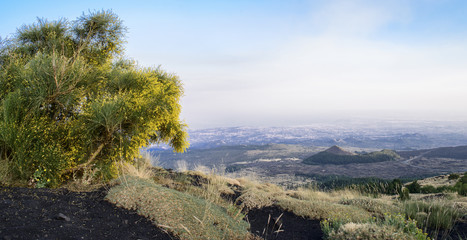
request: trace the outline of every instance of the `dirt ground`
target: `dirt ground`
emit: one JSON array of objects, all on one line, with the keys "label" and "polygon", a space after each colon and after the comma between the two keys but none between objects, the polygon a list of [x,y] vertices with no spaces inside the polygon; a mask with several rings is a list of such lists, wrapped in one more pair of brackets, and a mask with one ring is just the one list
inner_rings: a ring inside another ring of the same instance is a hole
[{"label": "dirt ground", "polygon": [[89,192],[82,192],[78,193],[65,190],[17,188],[10,188],[0,187],[0,240],[17,239],[114,239],[157,239],[166,240],[177,239],[158,228],[145,218],[138,215],[134,212],[119,208],[104,200],[106,193],[105,189]]},{"label": "dirt ground", "polygon": [[251,224],[251,232],[267,240],[282,240],[280,239],[289,240],[317,240],[322,239],[323,233],[321,229],[319,220],[308,220],[286,211],[285,212],[278,207],[274,206],[260,209],[254,209],[249,211],[245,219]]},{"label": "dirt ground", "polygon": [[[41,189],[0,187],[0,240],[19,239],[39,239],[43,240],[62,239],[152,239],[171,240],[177,238],[158,228],[145,218],[138,215],[133,211],[119,208],[104,200],[106,193],[104,188],[90,192],[71,192],[65,189]],[[307,240],[322,239],[323,234],[318,220],[308,220],[282,210],[278,207],[275,206],[251,210],[246,217],[251,226],[251,232],[268,240]],[[448,239],[466,239],[467,218],[456,224]],[[440,233],[439,239],[447,237]]]},{"label": "dirt ground", "polygon": [[[90,192],[72,192],[65,189],[41,189],[0,187],[0,240],[19,239],[114,239],[155,239],[168,240],[177,238],[158,228],[145,218],[138,215],[133,211],[119,208],[104,200],[106,193],[104,188]],[[268,240],[276,240],[285,239],[289,240],[310,239],[322,239],[322,233],[318,221],[310,221],[297,216],[289,212],[284,212],[276,206],[260,209],[256,209],[249,212],[247,218],[251,225],[251,232]]]}]

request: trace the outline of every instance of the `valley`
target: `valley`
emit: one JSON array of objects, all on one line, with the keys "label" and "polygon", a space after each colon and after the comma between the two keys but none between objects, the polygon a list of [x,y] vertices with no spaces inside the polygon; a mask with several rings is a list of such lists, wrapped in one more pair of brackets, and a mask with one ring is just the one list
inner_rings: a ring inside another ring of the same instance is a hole
[{"label": "valley", "polygon": [[[467,143],[466,128],[461,125],[445,125],[438,123],[430,125],[400,124],[390,124],[386,128],[361,123],[344,131],[343,126],[337,125],[333,126],[284,128],[230,128],[199,130],[191,133],[192,146],[186,153],[174,153],[169,149],[159,146],[154,146],[148,150],[157,165],[169,168],[177,169],[181,167],[188,169],[220,169],[232,177],[253,176],[257,179],[284,185],[291,185],[315,180],[325,176],[341,176],[355,178],[373,177],[384,179],[400,178],[405,179],[412,179],[454,172],[467,172],[467,147],[458,146]],[[303,160],[322,154],[333,145],[346,152],[348,156],[335,156],[312,165],[305,164]],[[382,158],[378,160],[363,158],[354,159],[358,156],[367,156],[371,153],[379,153],[384,149],[392,149],[382,151],[397,153],[397,157]],[[339,157],[343,159],[352,158],[353,162],[341,164],[324,164]]]}]

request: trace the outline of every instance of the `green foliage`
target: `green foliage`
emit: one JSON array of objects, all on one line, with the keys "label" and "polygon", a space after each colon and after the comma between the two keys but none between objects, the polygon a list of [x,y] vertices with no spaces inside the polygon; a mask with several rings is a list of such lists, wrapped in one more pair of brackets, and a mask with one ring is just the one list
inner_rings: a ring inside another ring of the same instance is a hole
[{"label": "green foliage", "polygon": [[388,161],[392,161],[401,157],[393,151],[389,150],[381,150],[383,151],[369,153],[365,154],[351,155],[340,155],[327,152],[321,152],[311,156],[312,157],[306,158],[303,162],[306,164],[316,165],[327,164],[334,164],[339,165],[355,163],[371,163]]},{"label": "green foliage", "polygon": [[399,198],[401,201],[405,201],[410,200],[410,196],[409,191],[407,188],[403,188],[400,192],[399,194]]},{"label": "green foliage", "polygon": [[460,178],[454,187],[457,191],[459,195],[463,196],[467,196],[467,174],[464,174],[462,178]]},{"label": "green foliage", "polygon": [[394,215],[390,214],[384,214],[384,216],[381,220],[374,218],[370,219],[367,221],[359,223],[322,220],[321,225],[323,231],[324,239],[342,240],[347,239],[382,239],[380,240],[399,239],[429,240],[430,238],[421,229],[417,228],[416,221],[414,220],[406,220],[405,216],[398,214]]},{"label": "green foliage", "polygon": [[159,68],[141,68],[132,61],[121,59],[123,47],[125,30],[120,19],[113,12],[102,11],[86,14],[72,23],[64,19],[50,22],[39,18],[37,23],[21,27],[13,38],[0,44],[0,158],[9,162],[9,170],[17,180],[35,181],[37,187],[50,186],[57,186],[87,168],[94,168],[98,170],[100,178],[106,180],[116,176],[116,161],[131,161],[139,155],[139,149],[150,143],[168,143],[177,151],[184,151],[188,145],[185,126],[179,119],[181,108],[179,102],[183,92],[182,86],[177,76],[165,72]]},{"label": "green foliage", "polygon": [[406,215],[412,219],[417,220],[418,226],[421,228],[429,228],[438,231],[442,229],[451,230],[455,222],[461,215],[459,209],[455,206],[446,202],[440,201],[427,202],[423,201],[406,201],[403,207]]},{"label": "green foliage", "polygon": [[[321,190],[343,189],[347,187],[358,190],[361,188],[363,193],[367,188],[384,188],[390,181],[373,177],[355,178],[346,176],[330,175],[298,174],[296,175],[301,176],[315,180]],[[313,183],[311,187],[315,187],[315,183]]]},{"label": "green foliage", "polygon": [[436,193],[437,191],[437,190],[434,186],[430,185],[426,185],[422,187],[421,188],[421,193],[427,194],[430,193]]},{"label": "green foliage", "polygon": [[395,179],[389,183],[386,192],[386,194],[392,194],[390,195],[397,194],[401,194],[402,190],[402,185],[403,187],[402,181],[399,179]]},{"label": "green foliage", "polygon": [[459,177],[459,174],[453,173],[448,176],[448,180],[454,180],[459,179],[460,175]]},{"label": "green foliage", "polygon": [[426,185],[422,186],[416,181],[415,181],[405,187],[411,192],[409,193],[421,193],[425,194],[436,193],[440,193],[449,191],[452,192],[456,191],[455,188],[456,187],[448,186],[441,186],[435,187],[431,185]]},{"label": "green foliage", "polygon": [[458,190],[458,194],[462,196],[467,196],[467,183],[462,183],[462,185],[459,184],[459,186],[457,186]]},{"label": "green foliage", "polygon": [[360,194],[375,197],[377,197],[381,194],[395,195],[400,193],[402,190],[403,182],[407,182],[409,179],[400,180],[402,179],[395,179],[391,180],[381,179],[373,177],[359,178],[353,178],[345,176],[336,176],[328,175],[330,176],[312,175],[299,175],[309,178],[313,178],[317,182],[310,187],[315,187],[316,184],[320,190],[328,190],[349,189],[358,191]]},{"label": "green foliage", "polygon": [[421,191],[421,186],[417,181],[416,179],[415,181],[414,181],[406,186],[406,187],[409,191],[411,193],[420,193]]}]

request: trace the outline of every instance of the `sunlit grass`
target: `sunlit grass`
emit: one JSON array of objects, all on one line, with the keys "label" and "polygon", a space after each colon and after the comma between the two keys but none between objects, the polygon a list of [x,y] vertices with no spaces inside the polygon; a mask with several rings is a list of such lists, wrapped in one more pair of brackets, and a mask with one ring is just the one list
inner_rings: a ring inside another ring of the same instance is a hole
[{"label": "sunlit grass", "polygon": [[455,222],[462,214],[458,206],[451,202],[447,201],[433,200],[435,201],[409,201],[404,203],[404,210],[407,216],[417,221],[419,227],[426,230],[427,228],[434,230],[436,234],[441,230],[451,230]]},{"label": "sunlit grass", "polygon": [[183,239],[247,239],[249,224],[240,219],[236,219],[230,216],[226,209],[203,199],[171,189],[163,187],[155,183],[151,180],[138,178],[131,176],[122,176],[114,182],[118,185],[111,188],[106,198],[111,202],[122,207],[135,210],[140,214],[150,219],[159,226],[173,233]]}]

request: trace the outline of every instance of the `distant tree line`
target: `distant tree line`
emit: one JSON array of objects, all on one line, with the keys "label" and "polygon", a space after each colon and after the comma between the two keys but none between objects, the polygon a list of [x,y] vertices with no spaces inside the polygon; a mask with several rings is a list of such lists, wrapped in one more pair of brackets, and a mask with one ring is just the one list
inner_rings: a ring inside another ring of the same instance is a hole
[{"label": "distant tree line", "polygon": [[445,186],[447,185],[436,187],[429,185],[421,186],[416,179],[415,181],[414,181],[406,186],[410,193],[419,193],[428,194],[433,193],[452,192],[456,192],[460,195],[462,196],[466,196],[467,194],[467,172],[461,179],[458,174],[451,174],[449,177],[450,180],[453,180],[458,179],[457,183],[453,186]]},{"label": "distant tree line", "polygon": [[[421,186],[417,180],[403,179],[397,179],[389,180],[372,177],[354,178],[345,176],[327,175],[299,175],[308,178],[312,178],[317,181],[310,184],[305,187],[316,188],[323,190],[328,190],[351,189],[370,196],[377,197],[382,194],[393,195],[399,195],[400,199],[405,200],[409,199],[409,193],[419,193],[428,194],[432,193],[455,192],[462,196],[467,196],[467,173],[461,177],[455,178],[459,181],[453,186],[442,186],[436,187],[429,185]],[[411,180],[412,182],[404,187],[404,183],[410,182]],[[458,174],[452,174],[452,179]]]}]

